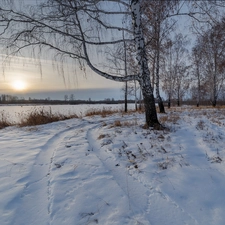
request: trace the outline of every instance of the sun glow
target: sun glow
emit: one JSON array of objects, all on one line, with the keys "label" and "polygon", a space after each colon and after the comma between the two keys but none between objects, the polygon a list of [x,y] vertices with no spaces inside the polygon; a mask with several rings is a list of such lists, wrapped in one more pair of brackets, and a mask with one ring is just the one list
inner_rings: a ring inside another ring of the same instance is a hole
[{"label": "sun glow", "polygon": [[12,83],[12,88],[17,91],[21,91],[25,90],[27,86],[25,82],[21,80],[17,80]]}]

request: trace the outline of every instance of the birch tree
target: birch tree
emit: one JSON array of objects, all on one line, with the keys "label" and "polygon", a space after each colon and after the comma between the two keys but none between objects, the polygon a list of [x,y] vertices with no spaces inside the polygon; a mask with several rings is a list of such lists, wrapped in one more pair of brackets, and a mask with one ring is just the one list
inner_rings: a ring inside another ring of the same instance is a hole
[{"label": "birch tree", "polygon": [[172,48],[173,44],[172,40],[169,40],[167,43],[167,48],[166,46],[167,51],[165,52],[164,57],[162,69],[162,88],[164,91],[168,99],[167,98],[168,104],[168,108],[172,107],[171,106],[171,102],[175,85],[175,77],[173,67],[173,59]]},{"label": "birch tree", "polygon": [[163,89],[167,95],[168,97],[168,106],[170,107],[171,98],[175,98],[177,101],[177,105],[180,106],[180,102],[182,99],[185,93],[189,87],[190,81],[189,74],[189,70],[190,66],[187,65],[187,50],[184,46],[188,43],[187,42],[186,38],[181,34],[176,34],[173,41],[169,41],[167,44],[167,54],[164,60],[163,84]]},{"label": "birch tree", "polygon": [[203,60],[204,65],[203,72],[205,75],[205,82],[208,86],[207,88],[210,95],[212,106],[216,106],[218,98],[223,86],[225,78],[225,53],[224,55],[225,47],[225,43],[224,39],[225,31],[224,33],[225,23],[225,19],[221,19],[223,20],[212,27],[212,28],[207,30],[203,35],[198,44],[198,46],[203,46],[202,51],[201,60]]},{"label": "birch tree", "polygon": [[[61,60],[68,62],[77,62],[83,68],[88,67],[97,74],[107,79],[120,82],[135,80],[139,83],[142,91],[147,125],[153,127],[159,127],[159,122],[157,116],[152,86],[150,80],[150,74],[146,52],[146,45],[143,32],[142,19],[142,5],[140,0],[133,0],[129,1],[121,0],[88,0],[84,1],[80,0],[56,0],[36,1],[33,5],[27,4],[17,4],[21,1],[3,0],[0,4],[1,17],[0,21],[2,29],[1,37],[8,52],[20,53],[27,48],[32,48],[34,52],[41,51],[42,53],[51,52],[56,57],[60,57]],[[129,74],[126,76],[117,76],[107,73],[100,67],[98,67],[93,52],[96,47],[103,49],[107,46],[123,43],[122,32],[124,32],[125,40],[128,44],[133,41],[136,47],[136,62],[138,70],[138,74]],[[121,19],[126,15],[128,23],[133,23],[133,30],[128,29],[121,24]]]},{"label": "birch tree", "polygon": [[163,103],[160,92],[160,76],[161,70],[162,56],[164,53],[165,44],[167,43],[167,39],[175,27],[176,21],[169,16],[171,14],[178,9],[179,1],[175,0],[168,1],[160,0],[154,0],[146,3],[145,12],[146,24],[147,22],[152,26],[146,26],[145,30],[146,34],[149,38],[148,37],[148,42],[147,49],[151,64],[150,67],[152,74],[152,85],[155,89],[157,99],[160,113],[165,113],[165,111]]},{"label": "birch tree", "polygon": [[[129,74],[138,74],[135,63],[134,51],[134,47],[136,47],[131,43],[130,42],[128,47],[127,44],[124,40],[124,42],[116,46],[116,49],[112,49],[110,48],[106,51],[108,51],[109,58],[108,56],[107,60],[109,63],[109,65],[105,65],[105,67],[108,67],[110,73],[116,72],[117,77],[118,76],[126,76]],[[127,112],[128,108],[128,95],[133,95],[137,100],[137,96],[136,89],[137,89],[136,85],[136,81],[132,81],[125,81],[125,82],[121,90],[124,94],[124,111]],[[136,103],[136,99],[135,102],[135,108],[137,109]],[[123,35],[123,41],[124,39],[124,33]]]},{"label": "birch tree", "polygon": [[177,100],[177,105],[180,106],[180,102],[182,99],[185,93],[189,87],[190,82],[189,73],[189,68],[190,68],[187,64],[187,55],[188,51],[186,48],[186,46],[188,42],[186,38],[186,37],[181,34],[176,34],[175,37],[173,45],[173,53],[174,57],[173,60],[173,69],[175,81],[174,88],[174,95]]},{"label": "birch tree", "polygon": [[192,90],[196,89],[196,102],[198,108],[200,104],[200,99],[202,99],[202,86],[204,81],[203,70],[202,54],[202,50],[203,46],[199,45],[197,45],[193,47],[192,52],[192,74],[194,82],[196,83],[192,89]]}]

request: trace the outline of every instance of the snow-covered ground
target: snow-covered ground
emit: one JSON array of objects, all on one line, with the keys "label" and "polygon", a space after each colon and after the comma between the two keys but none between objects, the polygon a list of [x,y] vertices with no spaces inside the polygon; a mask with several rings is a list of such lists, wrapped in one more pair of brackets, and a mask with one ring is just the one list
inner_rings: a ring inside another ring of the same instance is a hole
[{"label": "snow-covered ground", "polygon": [[78,118],[34,127],[10,127],[0,130],[0,225],[75,225],[97,224],[106,225],[166,225],[170,224],[177,225],[216,225],[225,225],[225,219],[225,109],[193,109],[189,107],[180,109],[174,108],[165,115],[159,115],[161,121],[167,126],[166,130],[160,131],[142,128],[144,121],[144,115],[136,113],[124,115],[120,113],[103,118],[99,116]]}]

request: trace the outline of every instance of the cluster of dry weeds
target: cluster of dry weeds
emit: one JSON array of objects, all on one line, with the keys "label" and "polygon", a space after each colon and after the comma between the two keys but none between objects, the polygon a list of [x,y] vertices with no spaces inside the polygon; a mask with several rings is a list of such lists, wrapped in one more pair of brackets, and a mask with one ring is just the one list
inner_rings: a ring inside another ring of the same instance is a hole
[{"label": "cluster of dry weeds", "polygon": [[[16,125],[21,127],[28,126],[33,126],[50,123],[74,118],[80,118],[77,114],[68,115],[64,115],[59,113],[53,113],[50,107],[48,111],[43,108],[41,109],[34,108],[30,113],[24,114],[20,116],[21,118],[19,123],[15,123],[10,121],[10,117],[4,110],[0,112],[0,129],[10,126],[14,126]],[[220,123],[221,119],[225,118],[225,107],[220,106],[215,108],[207,106],[197,107],[194,106],[190,107],[176,107],[166,110],[170,113],[166,114],[160,115],[159,119],[161,124],[167,126],[168,124],[172,125],[176,125],[180,119],[179,113],[185,110],[191,113],[196,110],[203,115],[207,116],[208,113],[211,114],[219,110],[220,112],[220,118],[210,116],[214,123]],[[121,117],[123,117],[124,113],[123,111],[110,108],[105,108],[101,109],[91,109],[86,112],[84,116],[88,117],[93,116],[97,116],[106,117],[113,114],[117,113],[121,113]],[[116,120],[112,126],[113,127],[119,127],[123,126],[128,127],[137,125],[137,121],[124,121]],[[129,110],[126,114],[137,113],[145,113],[142,111]]]},{"label": "cluster of dry weeds", "polygon": [[9,117],[5,112],[4,110],[0,112],[0,129],[2,129],[6,127],[10,126],[13,124],[9,121],[8,117]]},{"label": "cluster of dry weeds", "polygon": [[5,111],[1,111],[0,114],[0,129],[2,129],[9,126],[18,126],[22,127],[29,126],[33,126],[51,123],[54,122],[65,120],[74,118],[78,118],[79,117],[75,114],[69,115],[65,115],[58,113],[54,113],[50,110],[52,109],[50,107],[49,110],[45,110],[44,108],[40,109],[34,108],[32,111],[25,114],[18,114],[19,117],[21,117],[20,120],[21,121],[17,123],[13,122],[10,121],[10,116]]},{"label": "cluster of dry weeds", "polygon": [[32,126],[45,124],[54,122],[61,121],[74,118],[78,118],[78,116],[76,114],[70,115],[69,116],[58,113],[52,113],[51,108],[48,111],[43,109],[35,109],[26,115],[27,116],[22,117],[20,122],[18,125],[22,127],[27,126]]}]

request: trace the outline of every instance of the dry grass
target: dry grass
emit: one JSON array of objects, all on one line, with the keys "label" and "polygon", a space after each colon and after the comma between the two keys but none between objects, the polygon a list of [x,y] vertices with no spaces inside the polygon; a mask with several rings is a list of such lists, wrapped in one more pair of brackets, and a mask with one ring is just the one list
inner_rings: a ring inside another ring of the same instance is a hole
[{"label": "dry grass", "polygon": [[139,125],[138,124],[136,117],[134,120],[130,121],[125,121],[123,122],[123,126],[130,127]]},{"label": "dry grass", "polygon": [[142,127],[142,129],[144,129],[148,130],[149,128],[149,127],[146,122]]},{"label": "dry grass", "polygon": [[114,122],[110,127],[110,128],[117,127],[130,127],[138,125],[137,120],[136,118],[135,120],[129,121],[125,121],[121,122],[120,120],[115,120]]},{"label": "dry grass", "polygon": [[57,113],[52,113],[51,109],[50,107],[49,111],[42,109],[41,110],[35,109],[33,111],[23,117],[18,125],[22,127],[27,126],[32,126],[45,124],[60,121],[74,118],[78,118],[78,116],[76,114],[67,116]]},{"label": "dry grass", "polygon": [[6,111],[1,111],[0,114],[0,129],[6,128],[6,127],[14,125],[9,121],[8,117],[9,118],[8,114],[7,116],[5,112]]},{"label": "dry grass", "polygon": [[122,125],[120,121],[119,120],[115,120],[117,121],[114,121],[114,127],[121,127]]},{"label": "dry grass", "polygon": [[166,123],[166,122],[170,123],[177,124],[179,119],[180,119],[179,115],[164,115],[166,116],[161,116],[160,119],[161,124],[162,123]]},{"label": "dry grass", "polygon": [[1,121],[0,119],[0,129],[2,129],[12,125],[10,122],[6,121]]},{"label": "dry grass", "polygon": [[219,125],[217,126],[222,126],[225,124],[220,120],[224,120],[225,118],[211,118],[211,120],[213,123]]},{"label": "dry grass", "polygon": [[218,105],[214,107],[212,105],[211,108],[221,109],[225,109],[225,105]]},{"label": "dry grass", "polygon": [[[49,110],[39,109],[35,109],[25,115],[21,115],[21,121],[17,124],[10,122],[9,117],[4,111],[0,112],[0,129],[10,126],[14,125],[18,125],[22,127],[25,126],[32,126],[50,123],[58,121],[65,120],[73,118],[78,118],[77,114],[72,115],[68,115],[68,116],[57,113],[52,113],[51,108]],[[225,113],[224,106],[210,107],[212,106],[202,106],[198,107],[194,106],[190,107],[173,107],[167,110],[170,114],[161,115],[159,118],[160,123],[164,124],[167,123],[174,124],[178,124],[178,120],[180,119],[179,113],[183,111],[187,111],[191,114],[195,112],[200,112],[197,114],[205,115],[205,117],[209,113],[208,109],[215,109],[210,111],[210,116],[215,110],[215,113],[220,112],[220,118],[215,118],[211,121],[220,125],[224,124],[220,121],[225,117]],[[108,117],[106,116],[112,115],[116,113],[121,113],[121,117],[125,114],[137,113],[143,113],[142,109],[141,111],[130,110],[126,113],[122,112],[121,110],[117,110],[110,108],[104,108],[102,109],[90,109],[84,116],[92,116],[99,115],[103,117]],[[129,120],[121,122],[120,120],[116,120],[110,127],[130,127],[138,125],[137,120]],[[197,128],[202,129],[202,124],[198,124]],[[148,129],[148,126],[144,125],[142,129]],[[101,126],[108,126],[105,122]]]},{"label": "dry grass", "polygon": [[[11,123],[8,119],[9,116],[6,115],[4,111],[0,112],[0,129],[2,129],[9,126],[16,125],[21,126],[19,127],[32,126],[40,125],[65,120],[75,118],[79,118],[76,114],[70,115],[67,116],[59,113],[52,113],[51,108],[48,109],[50,110],[45,110],[44,108],[40,109],[34,108],[32,111],[25,114],[24,113],[20,114],[17,115],[21,117],[20,122],[16,124]],[[99,115],[103,117],[109,116],[122,111],[112,109],[110,108],[104,108],[102,109],[91,109],[84,115],[87,116],[92,116]],[[137,121],[124,122],[123,124],[119,121],[114,121],[116,122],[112,125],[118,127],[123,125],[124,126],[129,126],[136,125]],[[132,113],[137,112],[134,110],[130,110],[126,113]],[[105,123],[103,123],[103,127],[104,126],[108,125]]]},{"label": "dry grass", "polygon": [[135,113],[144,113],[144,109],[139,110],[135,110],[133,109],[129,110],[126,112],[125,112],[122,110],[115,109],[109,108],[104,108],[103,106],[103,109],[92,109],[88,110],[85,114],[85,116],[94,116],[98,115],[104,117],[115,114],[116,113],[120,113],[123,115],[121,116],[126,115],[127,115]]},{"label": "dry grass", "polygon": [[103,134],[99,135],[98,139],[100,140],[101,139],[105,138],[107,135],[106,134]]},{"label": "dry grass", "polygon": [[202,120],[198,121],[198,122],[196,126],[196,129],[199,130],[204,130],[206,126],[205,122]]},{"label": "dry grass", "polygon": [[139,113],[140,114],[145,113],[145,112],[144,108],[140,108],[142,109],[138,109],[136,110],[134,109],[130,109],[126,112],[123,111],[121,112],[123,116],[124,115],[126,114],[127,115],[135,113]]},{"label": "dry grass", "polygon": [[101,109],[91,109],[86,112],[85,116],[94,116],[99,115],[103,117],[105,117],[109,115],[111,115],[115,113],[116,113],[120,112],[118,110],[114,110],[110,108],[109,109],[105,108]]},{"label": "dry grass", "polygon": [[158,167],[163,170],[167,169],[173,166],[176,160],[173,158],[168,158],[167,156],[167,159],[161,162],[158,162]]}]

